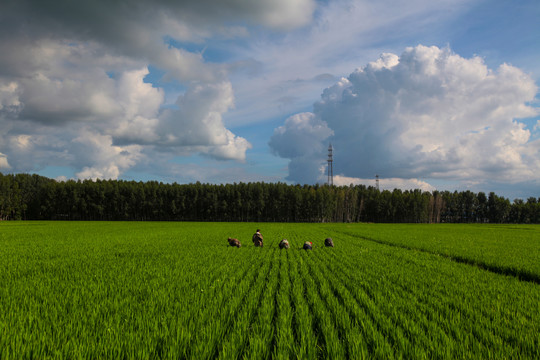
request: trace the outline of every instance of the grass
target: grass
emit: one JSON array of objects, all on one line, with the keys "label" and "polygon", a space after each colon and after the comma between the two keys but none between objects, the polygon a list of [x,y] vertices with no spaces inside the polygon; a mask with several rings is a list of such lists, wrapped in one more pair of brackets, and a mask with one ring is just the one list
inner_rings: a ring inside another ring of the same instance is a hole
[{"label": "grass", "polygon": [[467,224],[463,225],[449,224],[397,224],[389,226],[384,224],[356,224],[340,228],[338,231],[362,239],[409,249],[425,251],[435,255],[445,256],[457,261],[479,266],[494,272],[516,276],[524,280],[540,283],[540,262],[537,257],[540,252],[540,225],[509,225]]},{"label": "grass", "polygon": [[[0,359],[41,358],[225,359],[242,358],[268,359],[311,358],[540,358],[540,285],[534,281],[525,281],[520,274],[540,275],[536,260],[540,244],[540,226],[320,224],[171,223],[102,222],[2,222],[0,230]],[[254,248],[250,236],[258,226],[265,237],[264,248]],[[229,236],[239,238],[243,248],[228,247],[226,241]],[[291,250],[278,250],[278,244],[283,237],[291,242]],[[323,241],[330,235],[334,240],[336,248],[324,248]],[[299,250],[304,241],[313,241],[313,251]],[[496,272],[496,268],[515,269],[515,273]]]}]

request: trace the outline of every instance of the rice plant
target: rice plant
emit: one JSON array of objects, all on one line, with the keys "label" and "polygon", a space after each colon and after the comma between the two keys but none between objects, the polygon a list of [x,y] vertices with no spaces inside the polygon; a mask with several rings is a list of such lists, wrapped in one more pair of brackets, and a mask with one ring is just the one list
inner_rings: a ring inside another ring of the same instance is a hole
[{"label": "rice plant", "polygon": [[[529,253],[536,251],[540,243],[540,226],[454,226],[346,224],[157,223],[89,222],[1,222],[0,231],[0,359],[40,358],[223,359],[412,358],[540,358],[540,287],[533,277],[524,278],[523,273],[540,274]],[[256,248],[249,242],[255,228],[261,228],[265,240],[263,248]],[[242,248],[229,247],[227,237],[240,238]],[[278,243],[283,238],[290,240],[290,249],[279,250]],[[335,248],[323,247],[326,237],[334,238]],[[305,241],[313,241],[313,251],[300,250]],[[517,270],[505,272],[496,268]]]}]

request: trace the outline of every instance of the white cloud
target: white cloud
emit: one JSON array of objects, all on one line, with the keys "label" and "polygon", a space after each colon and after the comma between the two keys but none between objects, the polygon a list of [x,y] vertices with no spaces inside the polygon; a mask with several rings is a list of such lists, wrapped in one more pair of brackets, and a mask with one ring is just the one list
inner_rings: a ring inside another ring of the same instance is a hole
[{"label": "white cloud", "polygon": [[[388,54],[352,73],[349,77],[324,90],[320,100],[315,104],[313,113],[304,116],[331,129],[333,136],[323,142],[331,141],[335,146],[334,172],[352,178],[371,178],[378,173],[390,178],[410,179],[419,178],[458,179],[464,181],[492,180],[507,182],[536,178],[540,170],[538,162],[538,144],[530,141],[531,133],[516,119],[536,116],[540,111],[527,104],[535,98],[537,88],[532,79],[517,68],[504,64],[495,71],[488,69],[481,58],[465,59],[447,49],[420,46],[407,48],[400,57]],[[307,145],[300,141],[294,154],[276,152],[281,156],[292,159],[289,168],[291,180],[306,182],[305,176],[297,176],[296,165],[301,166],[302,173],[316,174],[325,155],[321,153],[319,163],[297,164],[295,154],[311,152],[312,144]],[[309,136],[312,130],[282,128],[280,136],[286,138]],[[318,147],[325,145],[319,141]]]},{"label": "white cloud", "polygon": [[[437,189],[427,182],[417,179],[388,178],[387,178],[379,178],[379,186],[380,190],[387,190],[391,191],[395,189],[409,190],[420,189],[424,191],[433,191]],[[374,178],[368,179],[363,179],[343,176],[341,175],[337,175],[333,177],[333,185],[342,186],[347,186],[351,184],[356,185],[376,186],[376,182]],[[325,181],[327,179],[320,179]]]},{"label": "white cloud", "polygon": [[291,159],[289,166],[289,179],[302,183],[313,183],[319,176],[321,172],[320,168],[325,161],[325,155],[328,145],[324,143],[333,133],[326,123],[322,121],[312,113],[301,113],[291,116],[286,120],[284,125],[275,129],[269,145],[274,153],[281,157]]},{"label": "white cloud", "polygon": [[327,124],[319,120],[311,113],[301,113],[291,116],[286,120],[284,125],[275,129],[274,134],[270,141],[270,145],[274,152],[282,157],[291,158],[318,155],[326,149],[321,145],[321,141],[327,139],[332,133]]},{"label": "white cloud", "polygon": [[99,134],[87,129],[81,131],[79,136],[73,140],[70,150],[75,157],[76,161],[85,164],[91,164],[84,167],[81,171],[76,174],[78,178],[85,179],[95,179],[99,178],[106,179],[117,179],[122,171],[127,169],[136,164],[141,156],[141,147],[137,145],[123,146],[117,146],[113,145],[111,136]]},{"label": "white cloud", "polygon": [[0,153],[0,169],[10,169],[10,164],[9,166],[8,160],[6,155],[2,153]]},{"label": "white cloud", "polygon": [[199,152],[201,153],[209,155],[209,156],[219,160],[228,160],[232,159],[244,162],[246,158],[246,151],[252,148],[252,145],[245,139],[241,137],[234,135],[231,131],[224,129],[225,132],[226,142],[225,144],[215,146],[207,147]]},{"label": "white cloud", "polygon": [[159,114],[160,108],[164,101],[164,93],[162,89],[155,88],[150,84],[144,82],[144,78],[149,72],[146,68],[126,72],[121,75],[117,83],[114,96],[108,97],[104,97],[106,103],[114,99],[120,111],[116,116],[115,122],[106,125],[110,132],[113,136],[116,143],[123,143],[149,144],[157,141],[159,137],[156,133],[156,128],[159,122],[158,118]]},{"label": "white cloud", "polygon": [[247,140],[235,135],[224,126],[222,114],[234,106],[234,96],[230,82],[225,82],[210,84],[198,84],[192,87],[184,94],[177,99],[178,110],[165,110],[160,117],[160,123],[158,129],[160,136],[159,143],[164,146],[179,147],[184,151],[195,151],[219,159],[245,160],[245,153],[251,146]]},{"label": "white cloud", "polygon": [[[362,147],[371,149],[373,164],[388,168],[406,179],[424,172],[436,177],[474,178],[506,168],[506,175],[514,170],[530,178],[538,166],[537,128],[501,121],[530,113],[531,106],[519,99],[528,98],[530,78],[511,66],[504,65],[497,71],[487,69],[481,58],[448,60],[443,71],[435,60],[438,49],[428,49],[408,60],[388,52],[420,41],[445,45],[452,37],[431,37],[433,33],[462,28],[452,20],[469,9],[474,9],[478,1],[458,0],[396,2],[391,0],[373,2],[352,0],[321,1],[309,0],[203,0],[197,1],[135,0],[128,6],[121,2],[60,0],[50,4],[35,0],[21,0],[0,6],[0,150],[14,171],[35,171],[50,166],[70,166],[83,177],[107,176],[113,177],[154,161],[157,156],[168,161],[176,156],[203,155],[212,159],[245,161],[251,138],[263,144],[268,142],[270,122],[310,108],[321,91],[360,64],[368,64],[362,71],[373,76],[371,85],[358,80],[368,93],[360,91],[352,75],[325,92],[328,97],[320,101],[311,115],[305,113],[299,124],[292,121],[272,138],[280,155],[292,159],[289,177],[307,183],[324,173],[327,142],[335,137],[346,139],[347,123],[356,124],[355,111],[364,119],[383,114],[382,120],[363,122],[364,131],[351,134],[351,143],[335,144],[337,172],[344,164],[347,146],[355,147],[353,135],[365,135]],[[484,151],[492,146],[500,150],[480,165],[467,163],[468,153]],[[498,86],[501,91],[469,104],[463,100],[471,96],[466,90],[476,87],[475,93],[486,93]],[[323,117],[333,105],[348,120],[343,123]],[[444,101],[437,98],[437,77],[446,73]],[[410,74],[407,91],[391,93],[404,80],[397,77]],[[384,121],[392,116],[391,108],[403,110],[398,121]],[[80,145],[84,136],[100,139],[93,145]],[[348,173],[344,175],[356,178],[371,178],[373,174]],[[371,98],[370,107],[362,107],[356,98]],[[516,62],[516,51],[506,53],[505,60]],[[484,116],[489,125],[467,120]],[[455,134],[454,127],[466,125],[463,133]],[[396,140],[389,148],[381,138]],[[421,102],[423,88],[428,88],[426,100]],[[454,147],[448,139],[438,140],[452,133]],[[407,62],[420,68],[406,71]],[[398,170],[398,163],[411,164]],[[421,146],[410,150],[411,142]],[[381,52],[386,54],[370,64]],[[253,153],[263,151],[260,144]],[[425,81],[432,76],[431,86]]]},{"label": "white cloud", "polygon": [[65,176],[62,175],[55,178],[56,183],[57,182],[64,182],[68,181],[68,178]]},{"label": "white cloud", "polygon": [[224,82],[216,84],[198,84],[189,89],[186,93],[179,97],[176,103],[180,109],[176,110],[169,110],[165,111],[162,117],[162,122],[160,130],[160,134],[164,137],[167,144],[179,146],[185,145],[189,146],[206,145],[223,145],[227,143],[226,133],[223,124],[221,114],[225,112],[234,105],[234,98],[232,88],[229,82]]},{"label": "white cloud", "polygon": [[[303,26],[310,22],[315,8],[315,0],[267,0],[252,2],[240,0],[181,2],[136,0],[129,5],[98,0],[79,2],[75,7],[71,2],[62,0],[46,6],[42,1],[22,0],[0,8],[0,146],[3,166],[12,165],[14,171],[38,171],[49,166],[72,166],[81,178],[116,177],[158,152],[167,158],[177,155],[187,156],[198,153],[214,159],[245,161],[250,143],[227,128],[222,116],[234,106],[234,95],[228,76],[230,65],[206,62],[203,52],[186,48],[193,43],[202,44],[209,39],[229,39],[249,36],[248,26],[257,25],[281,31]],[[187,90],[179,96],[174,108],[165,105],[165,91],[144,82],[150,65],[163,72],[162,83],[171,80]]]},{"label": "white cloud", "polygon": [[[364,64],[390,49],[398,48],[417,43],[416,37],[439,29],[450,23],[453,18],[475,5],[476,0],[443,0],[439,1],[417,0],[404,2],[394,1],[371,1],[338,0],[326,2],[319,2],[312,22],[307,26],[280,37],[264,37],[234,50],[238,59],[251,61],[258,65],[255,69],[257,76],[253,76],[251,71],[235,75],[233,82],[238,100],[237,109],[232,111],[230,117],[231,123],[243,125],[252,123],[254,118],[264,121],[309,108],[320,94],[320,90],[351,71],[360,64]],[[287,103],[279,101],[284,98],[289,99]]]},{"label": "white cloud", "polygon": [[[195,153],[201,153],[216,159],[244,161],[248,150],[251,146],[247,140],[237,136],[225,127],[221,115],[234,105],[234,96],[230,82],[222,81],[215,83],[192,83],[177,102],[178,110],[165,110],[161,108],[165,100],[164,91],[143,81],[149,72],[147,66],[124,58],[106,55],[97,43],[87,45],[45,41],[31,51],[38,55],[31,73],[11,79],[0,78],[0,149],[9,159],[14,171],[37,171],[48,166],[70,166],[77,170],[77,175],[82,178],[93,178],[100,177],[115,178],[145,157],[146,151],[140,147],[154,147],[173,154],[189,155]],[[85,149],[81,151],[81,144],[85,144]],[[124,156],[126,148],[130,156]],[[109,76],[112,69],[114,76]]]},{"label": "white cloud", "polygon": [[20,88],[18,83],[12,81],[8,83],[0,83],[0,117],[3,113],[8,116],[15,116],[22,109],[22,105],[19,99],[20,93]]}]

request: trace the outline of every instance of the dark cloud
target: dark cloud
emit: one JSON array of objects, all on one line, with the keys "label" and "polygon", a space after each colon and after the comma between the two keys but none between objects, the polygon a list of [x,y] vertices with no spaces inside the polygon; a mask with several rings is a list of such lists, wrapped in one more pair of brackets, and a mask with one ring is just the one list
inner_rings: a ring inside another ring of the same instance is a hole
[{"label": "dark cloud", "polygon": [[[313,0],[262,1],[232,0],[172,1],[165,0],[109,1],[102,0],[88,1],[71,1],[9,0],[0,2],[0,76],[9,77],[28,76],[47,66],[39,51],[45,41],[89,46],[93,44],[94,58],[106,55],[123,56],[146,64],[151,63],[167,72],[168,76],[182,80],[213,81],[223,69],[204,65],[200,54],[170,47],[163,39],[170,38],[186,42],[199,42],[222,32],[228,37],[235,33],[246,34],[238,29],[246,23],[286,29],[306,24],[311,18],[314,8]],[[76,64],[84,63],[85,59],[81,58]]]},{"label": "dark cloud", "polygon": [[189,39],[182,31],[189,27],[194,28],[192,35],[210,34],[209,31],[219,31],[224,28],[223,23],[242,23],[262,25],[277,28],[288,29],[306,24],[310,20],[315,7],[314,1],[310,0],[253,1],[245,0],[210,0],[188,1],[153,0],[121,1],[91,0],[76,1],[66,0],[47,1],[35,0],[10,0],[1,2],[0,9],[1,28],[11,29],[11,34],[18,33],[32,39],[39,37],[91,39],[118,45],[124,43],[129,47],[147,43],[139,37],[145,33],[176,29],[177,33],[161,34],[182,39]]}]

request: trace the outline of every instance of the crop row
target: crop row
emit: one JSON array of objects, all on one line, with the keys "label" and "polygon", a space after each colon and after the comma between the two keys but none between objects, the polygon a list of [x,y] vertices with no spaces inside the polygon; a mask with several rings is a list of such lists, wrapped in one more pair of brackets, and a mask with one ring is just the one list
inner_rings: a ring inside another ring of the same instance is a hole
[{"label": "crop row", "polygon": [[338,228],[340,232],[363,239],[410,249],[421,250],[448,257],[461,262],[477,265],[497,273],[515,276],[525,280],[540,283],[540,263],[537,255],[540,251],[540,225],[511,225],[467,224],[463,225],[447,224],[355,224]]},{"label": "crop row", "polygon": [[[224,359],[243,358],[266,359],[315,358],[540,358],[540,286],[533,282],[521,281],[513,276],[504,276],[433,253],[372,241],[375,235],[344,225],[264,224],[265,246],[257,249],[247,241],[255,228],[254,224],[176,223],[31,223],[25,229],[0,225],[0,358],[163,358]],[[227,236],[242,238],[244,246],[240,249],[227,246]],[[287,237],[292,245],[290,250],[279,250],[276,243]],[[334,237],[336,248],[324,248],[321,241],[328,236]],[[316,245],[312,251],[299,250],[303,241],[313,241]]]}]

